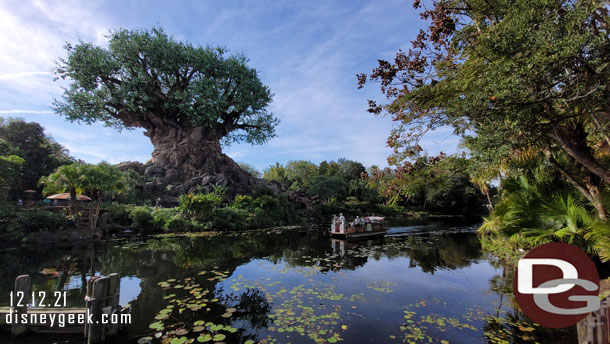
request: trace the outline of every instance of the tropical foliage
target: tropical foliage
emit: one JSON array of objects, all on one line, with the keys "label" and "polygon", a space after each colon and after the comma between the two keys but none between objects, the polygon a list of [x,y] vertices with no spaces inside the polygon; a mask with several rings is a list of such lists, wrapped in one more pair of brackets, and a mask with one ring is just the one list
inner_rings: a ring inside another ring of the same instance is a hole
[{"label": "tropical foliage", "polygon": [[40,182],[44,187],[45,194],[69,192],[71,207],[72,209],[77,198],[77,194],[84,193],[90,195],[93,199],[94,204],[89,211],[89,222],[91,227],[96,229],[104,193],[112,194],[121,193],[124,189],[123,174],[113,166],[105,162],[102,162],[96,165],[82,164],[73,164],[61,166],[53,173],[46,177],[41,178]]},{"label": "tropical foliage", "polygon": [[[451,127],[460,136],[471,157],[468,172],[470,178],[486,196],[493,210],[480,231],[487,236],[498,235],[518,247],[526,247],[553,240],[571,242],[607,258],[608,234],[607,223],[610,159],[608,155],[610,119],[610,36],[608,31],[610,20],[607,3],[593,0],[571,1],[560,0],[528,1],[523,0],[495,2],[492,7],[485,1],[456,0],[438,0],[422,10],[421,15],[429,24],[417,37],[408,51],[399,51],[393,61],[379,60],[379,64],[370,75],[358,74],[360,88],[370,81],[380,83],[382,93],[390,100],[384,105],[371,100],[369,111],[376,114],[388,112],[395,124],[388,141],[394,152],[388,161],[399,169],[407,169],[422,151],[419,141],[429,131],[445,126]],[[501,193],[495,208],[489,190],[492,182],[499,186]],[[413,189],[399,183],[401,195]],[[415,9],[423,8],[423,2],[413,1]],[[522,165],[525,161],[535,162],[536,167]]]}]

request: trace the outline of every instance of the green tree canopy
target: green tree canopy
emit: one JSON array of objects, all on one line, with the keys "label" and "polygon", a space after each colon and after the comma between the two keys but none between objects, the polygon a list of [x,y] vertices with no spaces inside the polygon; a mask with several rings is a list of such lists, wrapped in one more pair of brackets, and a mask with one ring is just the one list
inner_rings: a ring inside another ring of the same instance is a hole
[{"label": "green tree canopy", "polygon": [[61,165],[73,163],[74,159],[70,157],[67,150],[49,137],[45,135],[44,130],[38,123],[25,121],[17,118],[0,118],[0,156],[5,156],[16,155],[23,159],[21,165],[20,172],[13,175],[10,185],[11,189],[11,194],[14,198],[19,197],[23,197],[23,192],[28,189],[36,189],[40,177],[48,175]]},{"label": "green tree canopy", "polygon": [[221,151],[221,143],[243,142],[262,145],[275,135],[275,128],[279,121],[266,109],[272,99],[271,91],[262,83],[256,70],[247,65],[247,59],[242,55],[228,55],[225,48],[204,47],[178,41],[158,27],[150,30],[117,30],[110,33],[108,47],[102,47],[86,42],[66,45],[67,57],[59,60],[54,72],[60,78],[70,82],[61,99],[54,102],[55,111],[72,121],[88,124],[99,122],[118,129],[129,128],[143,128],[154,148],[146,177],[154,175],[158,182],[149,191],[149,197],[174,197],[187,192],[192,192],[200,186],[210,189],[213,184],[227,185],[232,194],[250,192],[257,181]]},{"label": "green tree canopy", "polygon": [[324,202],[329,201],[332,197],[338,200],[342,200],[346,196],[348,192],[348,186],[346,182],[341,177],[337,176],[327,176],[321,175],[319,176],[314,176],[309,182],[307,189],[307,193],[311,196],[317,197]]},{"label": "green tree canopy", "polygon": [[246,171],[251,175],[254,177],[259,178],[263,177],[262,176],[262,173],[255,167],[254,166],[244,162],[241,162],[237,164],[241,167],[240,168]]},{"label": "green tree canopy", "polygon": [[264,170],[263,174],[263,178],[268,181],[275,181],[279,183],[284,188],[290,188],[290,182],[287,175],[287,170],[283,165],[278,162],[276,164],[271,166]]},{"label": "green tree canopy", "polygon": [[84,192],[81,170],[82,163],[72,163],[74,164],[60,166],[56,171],[47,176],[41,177],[39,182],[44,188],[43,193],[47,195],[57,193],[70,192],[70,202],[72,206],[76,200],[77,194]]},{"label": "green tree canopy", "polygon": [[[370,76],[363,74],[358,75],[360,87],[368,80],[380,81],[382,91],[391,101],[382,106],[371,100],[369,111],[374,113],[389,112],[396,123],[388,142],[395,152],[390,161],[397,165],[421,151],[418,141],[426,132],[445,125],[453,127],[456,134],[464,136],[469,147],[478,150],[478,154],[500,162],[532,147],[546,152],[550,163],[595,206],[601,218],[607,218],[601,196],[603,184],[610,182],[609,162],[597,153],[599,146],[610,144],[608,138],[610,119],[610,44],[608,7],[605,1],[587,0],[497,1],[492,3],[478,0],[439,0],[422,12],[422,17],[430,21],[429,28],[421,31],[408,51],[399,51],[392,62],[381,60]],[[557,163],[559,153],[564,154],[577,164],[578,169],[569,169]],[[421,1],[415,1],[414,8],[421,8]]]},{"label": "green tree canopy", "polygon": [[199,127],[206,128],[211,138],[260,144],[274,136],[274,128],[279,121],[265,109],[271,100],[271,92],[260,80],[256,70],[246,65],[247,59],[241,55],[227,56],[225,48],[200,47],[186,42],[179,42],[158,27],[151,30],[117,30],[110,33],[108,48],[96,46],[91,43],[67,44],[68,58],[60,59],[55,71],[56,75],[71,82],[69,87],[65,89],[63,100],[55,100],[55,110],[70,120],[89,124],[98,121],[116,128],[140,127],[150,131],[164,127],[188,128]]},{"label": "green tree canopy", "polygon": [[289,161],[286,165],[286,175],[289,180],[291,184],[290,188],[297,189],[303,189],[307,187],[311,179],[317,175],[318,171],[318,166],[311,162],[303,160],[298,160],[294,161]]},{"label": "green tree canopy", "polygon": [[103,161],[95,165],[76,163],[59,167],[56,171],[47,176],[41,178],[40,184],[44,185],[44,193],[47,194],[69,192],[72,206],[76,199],[77,193],[86,193],[94,199],[95,207],[90,209],[89,216],[90,224],[91,228],[96,228],[99,216],[101,204],[105,193],[113,194],[122,192],[126,189],[125,176],[115,167]]},{"label": "green tree canopy", "polygon": [[[21,157],[14,155],[7,156],[0,156],[0,187],[5,188],[10,187],[21,172],[23,165],[25,161]],[[3,194],[4,197],[7,194]]]}]

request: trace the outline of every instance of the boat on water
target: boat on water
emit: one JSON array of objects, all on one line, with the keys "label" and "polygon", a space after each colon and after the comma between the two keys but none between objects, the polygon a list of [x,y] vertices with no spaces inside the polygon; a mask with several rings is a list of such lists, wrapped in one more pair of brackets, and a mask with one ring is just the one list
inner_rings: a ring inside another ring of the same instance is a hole
[{"label": "boat on water", "polygon": [[368,216],[363,218],[357,217],[353,222],[347,222],[341,213],[339,217],[334,217],[331,226],[330,233],[333,238],[352,239],[374,236],[383,236],[387,231],[385,224],[385,218],[378,216]]}]

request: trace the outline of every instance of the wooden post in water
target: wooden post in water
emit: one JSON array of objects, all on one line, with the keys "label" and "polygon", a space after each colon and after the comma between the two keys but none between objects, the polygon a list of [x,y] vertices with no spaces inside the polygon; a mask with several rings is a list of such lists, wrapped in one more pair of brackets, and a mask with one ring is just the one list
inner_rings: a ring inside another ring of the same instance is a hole
[{"label": "wooden post in water", "polygon": [[[106,312],[111,315],[116,310],[118,310],[120,294],[120,278],[118,273],[113,273],[108,276],[109,280],[108,285]],[[104,331],[104,340],[106,332],[110,335],[116,335],[120,327],[120,324],[106,324],[107,331]]]},{"label": "wooden post in water", "polygon": [[[26,324],[22,324],[19,322],[21,314],[27,314],[27,300],[30,300],[31,286],[31,279],[29,275],[21,275],[16,278],[15,283],[13,298],[15,303],[15,313],[13,314],[12,333],[14,335],[20,335],[26,331]],[[21,304],[17,304],[20,300]],[[23,299],[21,296],[18,295],[23,295]]]},{"label": "wooden post in water", "polygon": [[600,310],[590,313],[587,317],[577,324],[578,340],[579,344],[610,344],[610,296],[601,302]]},{"label": "wooden post in water", "polygon": [[[86,307],[88,313],[92,307],[92,299],[93,283],[100,277],[96,276],[92,276],[87,282],[86,293],[85,302],[86,300]],[[90,323],[89,325],[87,321],[86,321],[84,325],[84,332],[83,334],[86,339],[88,336]]]},{"label": "wooden post in water", "polygon": [[92,323],[87,325],[88,327],[86,334],[88,344],[97,343],[102,342],[102,331],[101,316],[102,312],[101,303],[104,302],[105,290],[104,286],[107,284],[107,277],[101,277],[94,280],[92,284],[91,296],[88,300],[87,305],[87,312],[91,315]]},{"label": "wooden post in water", "polygon": [[120,285],[120,279],[118,274],[114,273],[107,276],[101,277],[91,277],[87,284],[87,311],[91,315],[92,323],[85,326],[85,336],[87,339],[87,344],[99,343],[105,340],[107,329],[110,335],[115,334],[118,330],[120,324],[102,324],[102,314],[108,314],[104,321],[109,322],[113,311],[118,306]]}]

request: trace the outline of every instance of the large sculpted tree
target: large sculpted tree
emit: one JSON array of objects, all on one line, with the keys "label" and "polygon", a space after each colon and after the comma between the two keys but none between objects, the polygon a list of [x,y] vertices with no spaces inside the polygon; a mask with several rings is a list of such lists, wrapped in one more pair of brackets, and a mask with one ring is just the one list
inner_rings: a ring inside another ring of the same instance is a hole
[{"label": "large sculpted tree", "polygon": [[370,75],[359,74],[360,87],[368,81],[377,81],[389,102],[383,105],[370,101],[370,111],[374,113],[389,112],[396,124],[388,141],[395,153],[389,160],[397,165],[422,150],[417,143],[423,134],[441,126],[452,126],[477,156],[499,165],[506,161],[531,151],[542,152],[550,165],[594,206],[602,220],[607,218],[603,194],[610,184],[610,163],[607,152],[610,141],[610,18],[607,1],[587,0],[542,0],[538,1],[516,0],[436,0],[424,6],[423,2],[416,0],[413,7],[424,8],[420,15],[429,22],[428,27],[420,32],[408,51],[399,51],[393,61],[379,60],[379,64]]},{"label": "large sculpted tree", "polygon": [[235,192],[247,192],[255,180],[221,151],[221,143],[242,142],[262,144],[275,135],[274,129],[279,121],[266,109],[272,98],[270,91],[260,80],[256,70],[247,66],[245,57],[240,55],[228,56],[223,48],[202,47],[178,41],[157,27],[150,30],[120,30],[110,33],[108,48],[82,42],[76,45],[66,44],[67,58],[59,60],[55,72],[57,76],[70,82],[61,100],[55,100],[55,111],[72,121],[89,124],[98,121],[116,129],[143,128],[154,146],[151,161],[142,167],[147,176],[158,177],[156,193],[167,192],[176,195],[203,185],[224,184]]}]

